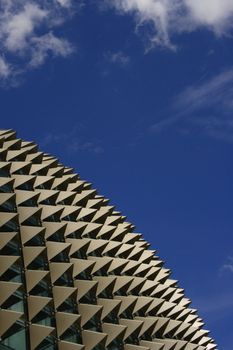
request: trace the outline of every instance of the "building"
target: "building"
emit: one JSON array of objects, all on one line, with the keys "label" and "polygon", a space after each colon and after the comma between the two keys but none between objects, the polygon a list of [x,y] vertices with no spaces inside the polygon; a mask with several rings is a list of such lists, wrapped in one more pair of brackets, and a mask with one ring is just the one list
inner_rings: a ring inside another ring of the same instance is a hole
[{"label": "building", "polygon": [[163,263],[140,234],[134,233],[134,226],[108,204],[108,200],[102,196],[70,168],[63,166],[55,157],[40,151],[35,143],[27,142],[17,138],[14,130],[0,130],[0,137],[0,350],[39,350],[162,350],[213,350],[217,348],[207,331],[202,329],[203,323],[194,309],[189,308],[190,300],[185,297],[182,289],[177,286],[177,281],[169,279],[170,271],[163,267]]}]

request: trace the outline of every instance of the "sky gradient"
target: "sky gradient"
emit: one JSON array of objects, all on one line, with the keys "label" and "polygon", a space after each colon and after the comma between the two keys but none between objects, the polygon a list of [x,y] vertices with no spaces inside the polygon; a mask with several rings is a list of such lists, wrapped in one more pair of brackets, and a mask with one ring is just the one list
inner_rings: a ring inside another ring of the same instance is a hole
[{"label": "sky gradient", "polygon": [[1,128],[14,128],[20,137],[38,142],[42,150],[57,155],[65,165],[71,166],[112,202],[136,227],[136,231],[142,233],[173,272],[173,278],[178,279],[202,317],[221,350],[233,350],[233,161],[233,67],[232,63],[233,49],[233,4],[231,0],[157,0],[82,1],[74,3],[68,0],[38,1],[37,6],[28,0],[2,1],[0,9],[0,78]]}]

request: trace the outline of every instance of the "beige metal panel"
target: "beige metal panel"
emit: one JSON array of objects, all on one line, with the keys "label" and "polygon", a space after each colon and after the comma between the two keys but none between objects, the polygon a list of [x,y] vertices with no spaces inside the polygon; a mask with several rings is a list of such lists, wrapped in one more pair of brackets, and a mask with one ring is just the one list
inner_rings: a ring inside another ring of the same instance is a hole
[{"label": "beige metal panel", "polygon": [[47,172],[49,168],[49,164],[32,164],[31,167],[30,174],[32,175],[37,174],[35,175],[45,172]]},{"label": "beige metal panel", "polygon": [[53,288],[53,292],[54,302],[55,308],[57,308],[67,299],[71,297],[73,297],[75,301],[77,298],[77,288],[73,287],[66,287],[58,286],[54,286]]},{"label": "beige metal panel", "polygon": [[51,188],[54,189],[60,188],[62,190],[66,190],[67,188],[67,186],[69,182],[69,178],[67,178],[63,176],[60,178],[54,178],[54,181]]},{"label": "beige metal panel", "polygon": [[64,341],[60,341],[58,344],[58,350],[85,350],[85,349],[84,345],[71,343],[71,342]]},{"label": "beige metal panel", "polygon": [[[200,348],[197,344],[187,343],[185,349],[186,350],[201,350],[201,347]],[[204,346],[203,349],[202,350],[204,350]]]},{"label": "beige metal panel", "polygon": [[30,263],[37,258],[41,254],[45,256],[46,254],[46,247],[40,246],[35,246],[31,247],[25,246],[23,247],[23,251],[24,263],[25,267],[29,266]]},{"label": "beige metal panel", "polygon": [[51,275],[51,279],[52,283],[56,283],[56,282],[63,274],[69,270],[73,271],[73,264],[71,263],[64,263],[60,262],[58,263],[54,262],[50,262],[49,266]]},{"label": "beige metal panel", "polygon": [[125,244],[132,244],[132,243],[124,241],[124,238],[127,233],[128,233],[129,229],[123,225],[122,224],[118,224],[113,233],[111,236],[111,240],[117,240],[121,241]]},{"label": "beige metal panel", "polygon": [[29,292],[42,280],[47,277],[49,280],[49,271],[39,270],[27,270],[25,271],[26,287],[28,292]]},{"label": "beige metal panel", "polygon": [[12,221],[17,223],[18,221],[18,215],[14,213],[2,212],[0,212],[0,232],[2,228],[2,227],[8,223],[8,222]]},{"label": "beige metal panel", "polygon": [[46,243],[48,259],[50,261],[55,257],[62,252],[66,251],[68,255],[71,245],[70,243],[58,242],[51,242],[47,241]]},{"label": "beige metal panel", "polygon": [[155,325],[155,330],[156,334],[162,334],[162,336],[166,328],[169,323],[169,319],[160,317],[149,317],[152,319],[156,321],[157,321]]},{"label": "beige metal panel", "polygon": [[135,248],[134,246],[130,244],[122,243],[121,247],[119,249],[116,254],[118,256],[126,259],[130,259],[130,256],[132,252]]},{"label": "beige metal panel", "polygon": [[[41,213],[41,219],[44,220],[48,220],[51,216],[55,215],[56,216],[60,219],[61,215],[63,211],[63,208],[61,207],[47,205],[41,206],[43,205],[40,205]],[[53,221],[52,219],[51,221]]]},{"label": "beige metal panel", "polygon": [[45,185],[49,186],[49,185],[53,184],[55,177],[51,176],[36,176],[35,179],[34,187],[35,189],[40,187],[41,185]]},{"label": "beige metal panel", "polygon": [[148,347],[141,346],[129,344],[126,344],[124,347],[125,350],[150,350],[150,348]]},{"label": "beige metal panel", "polygon": [[[112,211],[107,207],[103,207],[99,209],[95,214],[91,221],[94,222],[99,222],[100,219],[104,219],[103,220],[108,216],[110,211]],[[109,223],[105,223],[106,226]]]},{"label": "beige metal panel", "polygon": [[41,343],[45,338],[55,332],[53,327],[44,326],[35,324],[31,324],[29,325],[30,341],[31,349],[29,350],[35,350]]},{"label": "beige metal panel", "polygon": [[73,263],[74,268],[73,269],[73,277],[76,278],[77,278],[79,274],[85,271],[86,273],[90,275],[94,265],[95,265],[95,263],[94,261],[90,261],[83,259],[75,259],[73,258],[69,260]]},{"label": "beige metal panel", "polygon": [[81,316],[81,326],[83,327],[90,319],[96,315],[98,315],[100,319],[103,307],[101,305],[83,304],[79,304],[78,307],[79,312]]},{"label": "beige metal panel", "polygon": [[72,221],[74,221],[75,222],[77,217],[81,210],[81,208],[79,207],[65,205],[57,205],[57,208],[63,208],[63,210],[61,216],[61,220],[68,220],[65,218],[69,217],[69,220],[71,217]]},{"label": "beige metal panel", "polygon": [[34,153],[31,153],[27,154],[26,159],[26,161],[30,161],[32,163],[41,163],[43,158],[43,153],[41,152],[39,152],[35,150]]},{"label": "beige metal panel", "polygon": [[146,334],[150,336],[150,338],[154,338],[155,328],[158,321],[152,318],[146,317],[135,317],[136,320],[143,321],[143,325],[140,332],[139,336],[141,337]]},{"label": "beige metal panel", "polygon": [[164,345],[160,343],[156,343],[155,341],[152,342],[141,340],[140,343],[142,346],[148,347],[151,350],[164,350]]},{"label": "beige metal panel", "polygon": [[127,259],[113,258],[109,267],[108,272],[108,273],[112,273],[118,275],[122,273],[123,273],[125,267],[128,263],[128,261]]},{"label": "beige metal panel", "polygon": [[18,234],[15,232],[1,232],[0,235],[0,249],[4,249],[2,248],[5,247],[9,242],[15,238],[16,239],[18,239]]},{"label": "beige metal panel", "polygon": [[116,254],[119,250],[123,244],[119,242],[115,241],[109,241],[105,240],[106,244],[106,246],[103,252],[102,253],[102,254],[106,254],[116,257]]},{"label": "beige metal panel", "polygon": [[37,236],[41,236],[40,237],[42,240],[43,241],[45,233],[45,229],[44,227],[28,226],[21,225],[20,228],[20,232],[21,236],[22,244],[25,245],[32,239]]},{"label": "beige metal panel", "polygon": [[22,284],[20,283],[10,282],[0,281],[0,306],[15,292],[22,287]]},{"label": "beige metal panel", "polygon": [[107,346],[112,343],[111,342],[117,338],[118,340],[123,341],[124,336],[127,328],[128,327],[116,324],[104,323],[102,325],[103,332],[107,334],[108,336],[106,342],[106,346]]},{"label": "beige metal panel", "polygon": [[96,238],[109,239],[114,231],[115,231],[115,226],[107,225],[103,225],[97,224],[101,227],[100,228],[99,232]]},{"label": "beige metal panel", "polygon": [[10,140],[15,139],[16,135],[16,132],[12,129],[0,129],[0,135],[2,139],[2,137],[6,140]]},{"label": "beige metal panel", "polygon": [[28,219],[32,218],[30,217],[35,217],[35,216],[39,218],[41,217],[41,209],[36,207],[18,207],[19,221],[19,222],[21,225],[25,225]]},{"label": "beige metal panel", "polygon": [[21,148],[22,141],[20,140],[22,139],[12,139],[14,140],[4,141],[4,148],[9,149],[16,150]]},{"label": "beige metal panel", "polygon": [[84,220],[89,218],[87,217],[91,217],[92,218],[95,214],[97,210],[95,209],[85,208],[81,208],[81,209],[77,217],[77,220],[82,220],[80,219]]},{"label": "beige metal panel", "polygon": [[56,312],[55,316],[56,318],[56,324],[58,336],[59,337],[70,327],[78,322],[81,316],[77,314],[68,313],[64,312]]},{"label": "beige metal panel", "polygon": [[136,304],[133,311],[134,314],[140,311],[143,311],[144,314],[146,314],[149,307],[152,303],[153,302],[153,298],[140,296],[137,300]]},{"label": "beige metal panel", "polygon": [[146,279],[141,277],[134,277],[132,282],[129,287],[127,291],[127,294],[139,295],[141,294],[141,290],[144,284]]},{"label": "beige metal panel", "polygon": [[4,204],[6,202],[10,200],[12,201],[10,202],[14,201],[15,197],[15,194],[13,193],[0,193],[0,206]]},{"label": "beige metal panel", "polygon": [[9,310],[0,309],[0,337],[2,337],[7,330],[18,320],[24,317],[22,312],[17,312]]},{"label": "beige metal panel", "polygon": [[163,335],[166,336],[170,337],[171,333],[173,336],[174,334],[180,327],[181,323],[180,321],[172,320],[168,319],[169,321],[168,325],[167,325],[165,330],[164,331]]},{"label": "beige metal panel", "polygon": [[107,273],[111,264],[111,263],[113,260],[113,258],[105,257],[99,257],[89,256],[87,259],[90,261],[96,262],[95,263],[92,270],[92,274],[94,274],[99,271],[105,271],[105,273]]},{"label": "beige metal panel", "polygon": [[29,295],[27,299],[28,307],[29,321],[32,321],[33,318],[46,306],[52,301],[52,298],[37,296],[35,296]]},{"label": "beige metal panel", "polygon": [[168,339],[164,339],[160,340],[156,339],[156,341],[163,343],[165,346],[164,345],[164,350],[185,350],[186,348],[186,344],[187,344],[186,342],[182,342],[178,340]]},{"label": "beige metal panel", "polygon": [[6,272],[13,264],[17,262],[20,258],[19,256],[0,256],[0,276]]},{"label": "beige metal panel", "polygon": [[127,340],[128,337],[134,333],[136,333],[138,336],[143,325],[143,322],[138,320],[124,319],[120,319],[119,322],[120,325],[126,326],[126,331],[124,336],[124,340]]},{"label": "beige metal panel", "polygon": [[37,192],[39,197],[38,199],[38,203],[42,203],[44,201],[48,200],[48,199],[56,201],[56,200],[59,195],[59,191],[53,190],[40,189],[36,189],[35,192],[36,194]]},{"label": "beige metal panel", "polygon": [[11,188],[9,189],[13,189],[14,181],[14,179],[6,177],[0,177],[0,188],[4,186],[8,186]]},{"label": "beige metal panel", "polygon": [[133,314],[133,311],[137,302],[138,297],[134,296],[115,296],[115,300],[116,299],[120,301],[121,301],[120,307],[118,315],[120,316],[121,314],[127,310],[132,314]]},{"label": "beige metal panel", "polygon": [[111,299],[98,298],[97,300],[97,304],[102,306],[103,307],[102,312],[101,318],[102,320],[108,315],[112,312],[115,311],[118,315],[121,303],[121,300]]},{"label": "beige metal panel", "polygon": [[84,190],[80,193],[76,194],[74,199],[72,205],[79,205],[79,203],[80,203],[84,200],[89,200],[87,199],[93,198],[96,192],[96,190],[92,189],[90,190]]},{"label": "beige metal panel", "polygon": [[8,150],[6,160],[9,161],[21,160],[25,160],[27,154],[27,150],[21,149],[23,150]]},{"label": "beige metal panel", "polygon": [[74,183],[69,183],[68,186],[67,190],[70,191],[75,191],[73,192],[80,191],[81,191],[84,185],[85,181],[81,180],[78,180]]},{"label": "beige metal panel", "polygon": [[34,199],[36,204],[39,196],[39,194],[34,192],[35,191],[29,191],[17,190],[15,191],[16,195],[16,204],[21,206],[25,205],[23,204],[29,200]]},{"label": "beige metal panel", "polygon": [[138,276],[145,277],[150,270],[151,268],[148,264],[140,263],[139,262],[138,267],[134,273],[135,276]]},{"label": "beige metal panel", "polygon": [[79,222],[67,222],[66,230],[65,233],[65,237],[69,237],[69,235],[74,234],[77,232],[78,232],[81,238],[81,235],[84,230],[84,229],[87,225],[87,223],[81,221]]},{"label": "beige metal panel", "polygon": [[71,244],[70,255],[72,258],[72,255],[78,251],[82,251],[86,254],[88,247],[90,243],[90,239],[81,238],[83,239],[81,239],[67,238],[66,241],[67,242]]},{"label": "beige metal panel", "polygon": [[124,292],[128,292],[127,291],[129,287],[133,281],[133,277],[125,276],[117,276],[115,284],[113,291],[113,293],[115,293],[119,291],[119,290],[123,290]]},{"label": "beige metal panel", "polygon": [[175,350],[176,344],[172,343],[168,340],[168,342],[165,338],[165,342],[163,339],[159,339],[155,338],[154,340],[153,338],[153,342],[160,343],[163,345],[163,348],[161,349],[166,350]]},{"label": "beige metal panel", "polygon": [[94,349],[97,345],[101,343],[101,344],[105,345],[107,339],[107,335],[108,334],[91,331],[84,330],[82,333],[83,342],[85,346],[85,350],[94,350]]},{"label": "beige metal panel", "polygon": [[99,296],[101,292],[107,290],[110,296],[113,292],[113,289],[116,281],[116,277],[108,276],[95,276],[94,275],[93,280],[98,282],[97,289],[97,294],[95,295]]},{"label": "beige metal panel", "polygon": [[34,183],[36,179],[36,176],[32,175],[11,175],[12,179],[14,179],[14,188],[16,189],[23,185],[27,184],[31,184],[33,186]]},{"label": "beige metal panel", "polygon": [[[12,163],[8,162],[6,162],[0,161],[0,169],[4,170],[8,175],[10,172],[10,170]],[[9,181],[9,178],[8,179]]]},{"label": "beige metal panel", "polygon": [[149,295],[151,295],[154,290],[155,292],[155,290],[159,284],[158,282],[148,280],[144,279],[146,281],[143,284],[143,286],[140,291],[140,293],[144,294],[145,293]]},{"label": "beige metal panel", "polygon": [[16,173],[20,171],[20,173],[23,173],[27,175],[30,173],[31,166],[32,166],[30,162],[26,161],[22,162],[16,161],[18,162],[13,162],[11,163],[10,172],[12,174]]},{"label": "beige metal panel", "polygon": [[67,226],[67,224],[66,223],[56,222],[43,222],[43,226],[46,230],[45,231],[45,238],[46,240],[50,240],[52,238],[54,234],[58,234],[61,238],[61,242],[62,240],[63,242],[65,233]]},{"label": "beige metal panel", "polygon": [[[58,191],[57,204],[61,204],[61,202],[64,202],[68,204],[69,205],[71,205],[72,204],[74,199],[76,195],[74,192],[68,191]],[[51,168],[50,170],[52,170]]]},{"label": "beige metal panel", "polygon": [[74,286],[78,288],[77,300],[79,300],[85,295],[91,291],[93,291],[94,296],[98,295],[97,294],[98,283],[97,281],[79,280],[75,280],[74,282]]},{"label": "beige metal panel", "polygon": [[92,209],[96,208],[94,209],[101,207],[99,206],[103,203],[103,199],[88,199],[87,204],[86,202],[86,207],[89,208],[94,208]]},{"label": "beige metal panel", "polygon": [[92,222],[90,223],[87,222],[87,226],[85,228],[83,232],[82,237],[87,237],[91,236],[92,237],[94,233],[96,236],[96,237],[100,238],[102,237],[98,237],[98,234],[102,226],[101,224],[93,223]]}]

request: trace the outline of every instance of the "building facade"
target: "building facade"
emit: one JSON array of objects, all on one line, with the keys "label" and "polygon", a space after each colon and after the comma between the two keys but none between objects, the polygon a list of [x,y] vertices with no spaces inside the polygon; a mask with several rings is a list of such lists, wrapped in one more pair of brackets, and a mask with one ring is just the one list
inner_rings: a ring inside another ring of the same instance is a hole
[{"label": "building facade", "polygon": [[83,180],[70,168],[63,166],[55,157],[40,151],[35,143],[24,141],[18,138],[13,130],[0,130],[0,350],[55,350],[214,350],[218,348],[203,327],[203,323],[175,280],[170,278],[170,272],[140,234],[134,232],[134,226],[119,212],[87,182]]}]

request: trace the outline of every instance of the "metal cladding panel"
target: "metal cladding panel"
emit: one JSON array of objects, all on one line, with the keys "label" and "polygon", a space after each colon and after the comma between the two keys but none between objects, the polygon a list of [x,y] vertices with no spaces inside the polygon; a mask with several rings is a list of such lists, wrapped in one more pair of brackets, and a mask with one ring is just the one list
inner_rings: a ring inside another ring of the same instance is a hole
[{"label": "metal cladding panel", "polygon": [[0,349],[31,350],[69,350],[73,349],[92,350],[211,350],[218,349],[208,332],[202,329],[203,323],[194,309],[189,308],[190,300],[185,297],[183,289],[179,288],[178,282],[170,278],[170,271],[163,266],[163,262],[149,246],[142,235],[134,232],[135,226],[126,221],[125,217],[108,204],[108,200],[102,196],[70,168],[64,166],[55,158],[49,154],[38,151],[37,144],[18,139],[14,130],[0,130],[0,319]]}]

